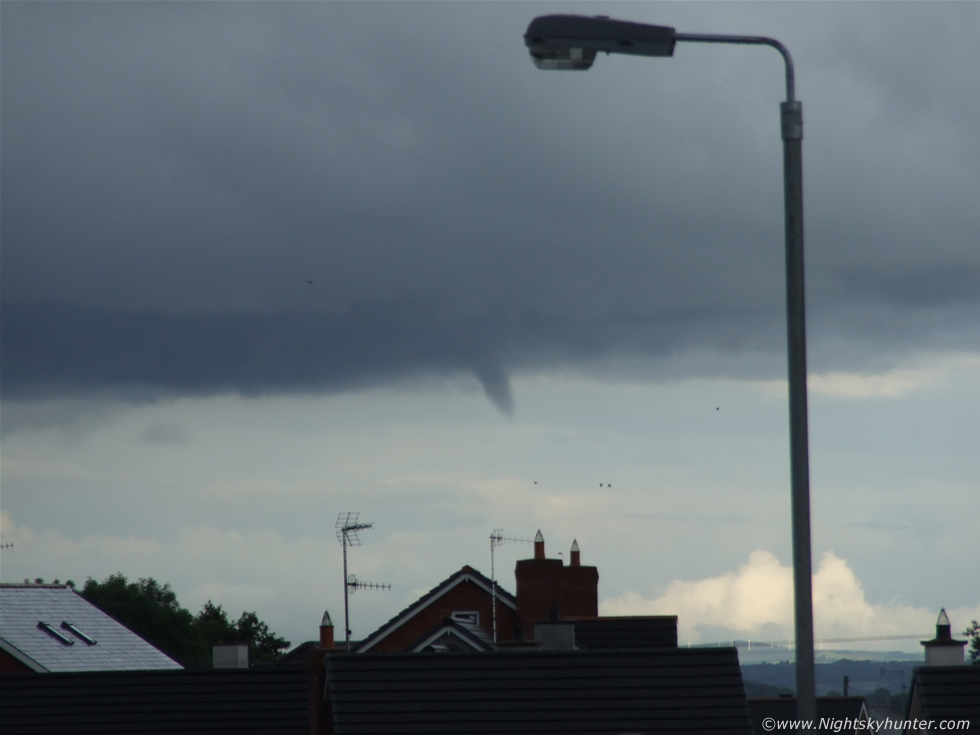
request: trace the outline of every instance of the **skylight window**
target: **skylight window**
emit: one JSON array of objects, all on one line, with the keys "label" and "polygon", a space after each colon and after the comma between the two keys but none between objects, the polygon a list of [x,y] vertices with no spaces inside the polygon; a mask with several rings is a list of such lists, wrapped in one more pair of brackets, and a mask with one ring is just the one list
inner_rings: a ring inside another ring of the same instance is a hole
[{"label": "skylight window", "polygon": [[74,641],[63,634],[46,622],[38,621],[37,628],[42,630],[62,643],[69,646],[74,645]]},{"label": "skylight window", "polygon": [[97,641],[86,634],[73,624],[66,621],[62,621],[61,628],[69,631],[89,645],[96,645]]}]

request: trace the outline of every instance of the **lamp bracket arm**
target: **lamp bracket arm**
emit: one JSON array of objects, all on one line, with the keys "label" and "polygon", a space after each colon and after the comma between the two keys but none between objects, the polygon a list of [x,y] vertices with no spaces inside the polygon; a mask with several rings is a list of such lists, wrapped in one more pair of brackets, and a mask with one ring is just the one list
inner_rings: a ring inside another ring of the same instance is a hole
[{"label": "lamp bracket arm", "polygon": [[674,33],[674,41],[681,41],[707,43],[720,43],[750,45],[767,45],[776,49],[784,59],[786,71],[786,101],[790,103],[795,102],[795,78],[792,58],[788,50],[782,43],[775,39],[762,36],[749,36],[722,34],[702,34]]}]

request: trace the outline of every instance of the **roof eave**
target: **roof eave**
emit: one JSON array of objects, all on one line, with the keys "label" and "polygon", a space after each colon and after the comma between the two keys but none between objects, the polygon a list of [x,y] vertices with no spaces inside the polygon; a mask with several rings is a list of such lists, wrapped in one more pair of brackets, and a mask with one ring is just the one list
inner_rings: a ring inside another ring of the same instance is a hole
[{"label": "roof eave", "polygon": [[4,639],[0,638],[0,650],[2,650],[37,673],[49,673],[49,670],[41,664]]}]

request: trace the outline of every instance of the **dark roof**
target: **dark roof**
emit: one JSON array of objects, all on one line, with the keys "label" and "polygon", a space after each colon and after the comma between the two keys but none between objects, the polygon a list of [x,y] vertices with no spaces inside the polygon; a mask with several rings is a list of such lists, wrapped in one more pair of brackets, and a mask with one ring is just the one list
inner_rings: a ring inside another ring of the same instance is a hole
[{"label": "dark roof", "polygon": [[909,708],[916,699],[921,707],[921,718],[934,721],[967,719],[971,721],[971,730],[980,726],[980,665],[961,665],[957,666],[927,666],[916,669],[913,675],[911,695],[909,699]]},{"label": "dark roof", "polygon": [[677,616],[643,616],[641,617],[602,617],[590,620],[574,620],[575,644],[580,649],[619,648],[630,647],[655,648],[661,647],[677,648]]},{"label": "dark roof", "polygon": [[36,733],[71,733],[79,735],[106,735],[110,733],[239,733],[281,735],[309,733],[309,676],[307,672],[289,668],[264,667],[260,669],[53,673],[42,676],[34,674],[3,675],[0,679],[0,708],[5,735],[32,735]]},{"label": "dark roof", "polygon": [[[488,594],[492,594],[493,587],[490,579],[467,565],[450,576],[412,604],[401,611],[368,636],[356,647],[352,646],[353,652],[366,652],[378,642],[415,615],[425,609],[429,604],[443,595],[459,584],[469,581],[474,583],[483,588]],[[517,609],[517,602],[514,596],[496,584],[496,590],[497,600],[515,610]]]},{"label": "dark roof", "polygon": [[694,733],[751,733],[751,723],[735,648],[704,649],[643,649],[588,651],[529,651],[458,654],[405,653],[364,656],[330,655],[326,661],[326,686],[329,715],[335,735],[363,735],[505,733],[559,733],[563,735],[663,731]]},{"label": "dark roof", "polygon": [[159,669],[181,669],[180,664],[173,660],[65,585],[41,584],[2,584],[0,588],[0,648],[35,672],[51,672]]},{"label": "dark roof", "polygon": [[494,647],[492,637],[483,628],[476,624],[447,618],[411,644],[407,650],[415,652],[429,650],[435,650],[459,652],[491,651]]},{"label": "dark roof", "polygon": [[261,663],[255,666],[266,665],[280,667],[301,667],[305,670],[313,653],[319,646],[319,641],[308,641],[298,645],[274,661],[267,664]]},{"label": "dark roof", "polygon": [[[769,717],[779,721],[789,721],[796,720],[796,697],[780,697],[778,698],[750,698],[748,702],[752,720],[753,729],[756,735],[771,735],[772,730],[763,727],[763,721]],[[817,697],[817,713],[818,721],[827,718],[837,722],[867,720],[869,719],[864,697]],[[830,729],[814,729],[810,732],[835,732],[839,735],[842,731],[839,726],[834,730],[832,725]],[[846,731],[852,732],[858,728],[852,727]]]}]

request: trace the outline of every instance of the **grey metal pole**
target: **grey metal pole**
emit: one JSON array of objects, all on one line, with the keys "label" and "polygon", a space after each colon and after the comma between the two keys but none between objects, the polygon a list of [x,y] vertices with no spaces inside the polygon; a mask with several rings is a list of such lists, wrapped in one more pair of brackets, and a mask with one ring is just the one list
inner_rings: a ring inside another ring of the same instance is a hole
[{"label": "grey metal pole", "polygon": [[495,566],[494,563],[494,546],[497,536],[493,531],[490,538],[491,566],[491,590],[492,594],[491,599],[492,611],[492,636],[493,644],[496,648],[497,642],[496,598]]},{"label": "grey metal pole", "polygon": [[796,673],[797,715],[800,720],[815,720],[816,714],[812,593],[811,529],[810,516],[808,442],[807,370],[806,363],[802,166],[802,104],[795,101],[788,101],[781,104],[784,159],[786,283],[791,473],[791,499],[796,645]]},{"label": "grey metal pole", "polygon": [[344,585],[344,601],[345,623],[345,653],[350,653],[350,638],[348,601],[349,581],[347,570],[347,548],[348,544],[347,529],[342,529],[343,543],[343,563]]},{"label": "grey metal pole", "polygon": [[778,50],[785,60],[787,100],[781,104],[781,130],[784,152],[785,259],[786,273],[788,377],[789,390],[792,536],[794,583],[794,605],[797,717],[808,722],[816,718],[810,517],[808,441],[807,376],[806,358],[802,168],[802,141],[803,133],[802,104],[795,99],[795,81],[792,60],[788,50],[777,40],[764,37],[705,34],[675,34],[675,41],[770,45]]}]

